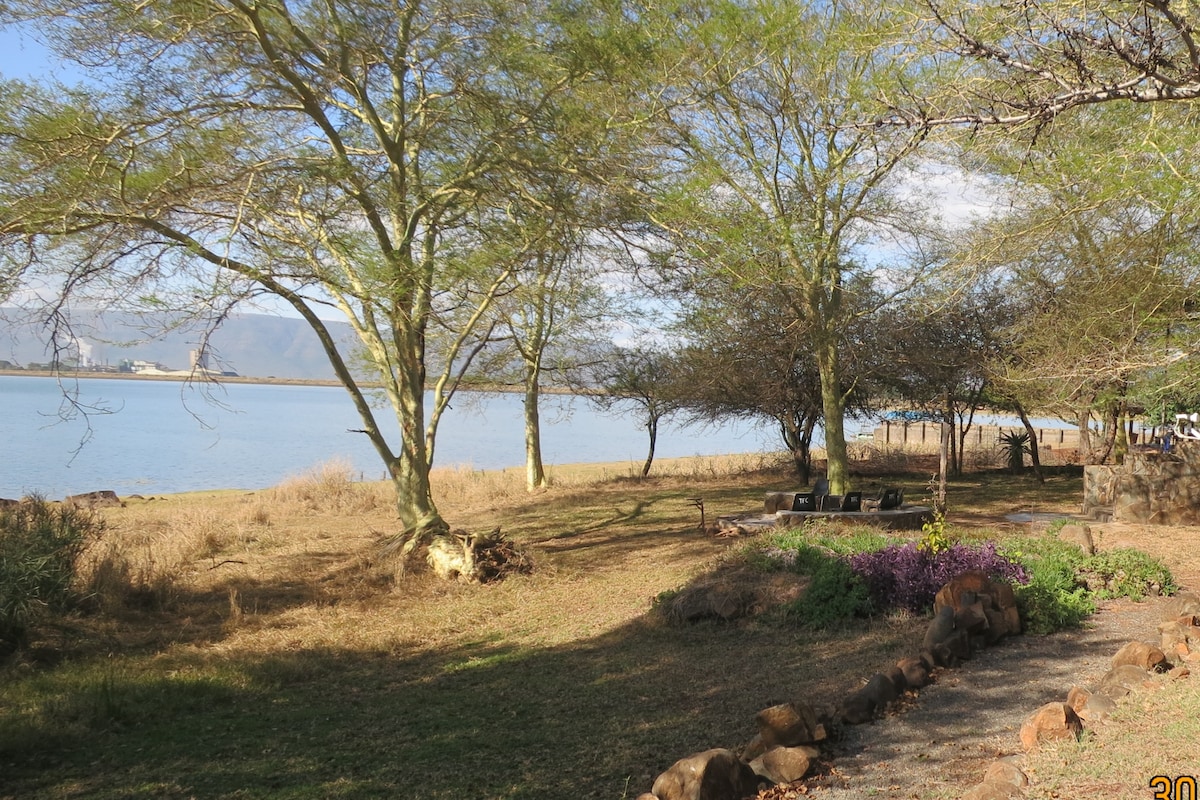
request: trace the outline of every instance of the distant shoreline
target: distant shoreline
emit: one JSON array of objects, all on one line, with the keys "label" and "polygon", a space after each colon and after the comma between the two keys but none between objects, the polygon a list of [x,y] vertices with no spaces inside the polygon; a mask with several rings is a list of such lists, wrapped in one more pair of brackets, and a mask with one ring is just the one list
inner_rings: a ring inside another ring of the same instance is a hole
[{"label": "distant shoreline", "polygon": [[[336,387],[342,387],[343,383],[334,379],[315,379],[239,376],[210,376],[187,374],[150,374],[123,372],[55,372],[46,370],[0,369],[0,376],[49,378],[62,380],[85,379],[116,379],[120,380],[192,382],[217,384],[228,383]],[[523,387],[506,384],[462,385],[459,391],[516,393],[524,391]],[[541,387],[541,393],[549,395],[584,394],[562,387]],[[380,384],[372,382],[361,382],[360,386],[365,389],[379,388]]]},{"label": "distant shoreline", "polygon": [[56,372],[44,370],[0,369],[0,376],[52,378],[69,380],[78,379],[105,379],[159,381],[266,384],[292,385],[342,386],[337,380],[238,376],[205,376],[197,374],[146,374],[126,372],[96,372],[88,371],[66,372]]}]

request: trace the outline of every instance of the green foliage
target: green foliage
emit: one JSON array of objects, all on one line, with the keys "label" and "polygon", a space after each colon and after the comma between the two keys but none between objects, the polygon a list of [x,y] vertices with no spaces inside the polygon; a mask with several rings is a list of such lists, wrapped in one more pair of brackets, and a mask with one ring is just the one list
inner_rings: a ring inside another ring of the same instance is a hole
[{"label": "green foliage", "polygon": [[33,499],[0,511],[0,651],[17,647],[25,641],[30,627],[42,612],[64,609],[72,598],[71,588],[75,578],[77,563],[82,552],[103,530],[103,523],[91,513],[68,507],[52,505],[39,498]]},{"label": "green foliage", "polygon": [[786,606],[783,611],[786,617],[812,628],[827,628],[855,618],[866,617],[872,613],[873,606],[867,586],[844,559],[815,547],[802,546],[796,550],[795,570],[810,577],[810,583],[801,597]]},{"label": "green foliage", "polygon": [[1123,597],[1139,600],[1151,593],[1171,594],[1176,588],[1172,575],[1161,562],[1137,550],[1120,549],[1088,556],[1079,547],[1047,534],[1016,540],[1006,547],[1006,555],[1020,561],[1030,576],[1029,585],[1015,587],[1019,606],[1027,632],[1046,633],[1066,627],[1076,627],[1094,611],[1096,600]]},{"label": "green foliage", "polygon": [[1006,452],[1006,461],[1009,471],[1019,474],[1024,468],[1024,457],[1027,453],[1031,453],[1030,437],[1027,431],[1007,431],[1000,434],[1000,442]]},{"label": "green foliage", "polygon": [[940,511],[934,514],[933,518],[922,525],[923,535],[917,546],[919,550],[931,556],[935,556],[946,550],[954,543],[947,529],[944,514]]},{"label": "green foliage", "polygon": [[1160,594],[1172,594],[1177,589],[1170,571],[1158,560],[1136,549],[1123,548],[1096,554],[1085,559],[1080,570],[1082,580],[1098,599],[1126,596],[1139,601],[1148,595]]}]

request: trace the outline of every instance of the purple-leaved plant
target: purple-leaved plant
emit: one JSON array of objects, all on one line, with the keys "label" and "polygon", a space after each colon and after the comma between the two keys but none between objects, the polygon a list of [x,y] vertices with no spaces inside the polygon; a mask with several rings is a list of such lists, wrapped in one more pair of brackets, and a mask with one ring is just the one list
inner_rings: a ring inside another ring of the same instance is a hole
[{"label": "purple-leaved plant", "polygon": [[931,607],[937,591],[954,577],[971,570],[979,570],[993,578],[1021,584],[1028,583],[1028,577],[1021,565],[998,553],[994,541],[975,546],[958,543],[935,554],[920,550],[913,541],[902,545],[892,545],[877,551],[856,554],[850,557],[850,566],[866,583],[877,606],[881,608],[894,607],[921,613]]}]

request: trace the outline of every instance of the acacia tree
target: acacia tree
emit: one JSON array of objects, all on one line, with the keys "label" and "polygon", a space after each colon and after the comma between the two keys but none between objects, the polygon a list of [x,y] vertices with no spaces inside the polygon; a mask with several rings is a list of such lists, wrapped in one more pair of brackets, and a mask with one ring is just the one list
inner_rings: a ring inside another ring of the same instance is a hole
[{"label": "acacia tree", "polygon": [[1010,3],[969,0],[925,0],[933,25],[915,26],[915,32],[929,32],[928,52],[932,55],[940,52],[965,57],[956,67],[958,79],[944,85],[957,91],[935,98],[910,92],[898,97],[890,120],[907,124],[953,123],[1014,125],[1045,122],[1068,110],[1116,101],[1151,102],[1189,102],[1200,98],[1200,45],[1196,33],[1196,11],[1189,4],[1158,0],[1086,4],[1070,0],[1024,0],[1018,13]]},{"label": "acacia tree", "polygon": [[648,435],[648,450],[641,472],[642,477],[648,476],[654,461],[660,422],[679,411],[679,387],[673,367],[675,360],[669,352],[648,347],[635,346],[616,348],[596,356],[580,372],[581,378],[590,389],[586,395],[589,401],[606,411],[613,412],[623,408],[633,407]]},{"label": "acacia tree", "polygon": [[[962,259],[974,269],[1003,270],[1007,292],[1022,301],[1007,334],[1011,344],[989,364],[997,394],[1018,409],[1034,409],[1079,423],[1082,455],[1090,462],[1104,460],[1117,442],[1131,392],[1148,397],[1147,380],[1168,388],[1163,369],[1171,362],[1189,363],[1198,346],[1189,313],[1200,284],[1194,256],[1199,219],[1195,212],[1196,190],[1176,174],[1194,164],[1194,137],[1177,128],[1183,108],[1149,109],[1131,106],[1077,110],[1069,126],[1052,122],[1043,127],[1035,148],[1005,136],[979,136],[975,162],[1020,182],[1007,215],[990,220],[973,232]],[[1105,422],[1105,437],[1093,448],[1089,429],[1097,414]],[[1174,342],[1169,348],[1164,338],[1174,329]]]},{"label": "acacia tree", "polygon": [[609,300],[597,282],[598,273],[590,259],[595,255],[580,239],[585,235],[581,227],[562,231],[529,256],[530,265],[523,273],[520,283],[497,304],[497,314],[504,333],[501,340],[508,345],[499,355],[501,361],[514,352],[518,360],[523,397],[526,488],[531,491],[549,485],[542,458],[540,408],[544,373],[551,369],[563,377],[573,369],[586,344],[583,338],[587,333],[596,331],[608,314]]},{"label": "acacia tree", "polygon": [[874,362],[870,370],[874,387],[883,397],[900,400],[951,426],[956,435],[949,444],[948,467],[955,474],[962,474],[966,439],[979,409],[995,398],[989,396],[992,378],[988,367],[1007,351],[1009,331],[1013,321],[1017,297],[1009,288],[991,281],[965,286],[942,287],[940,291],[910,298],[908,304],[884,308],[872,320],[869,337]]},{"label": "acacia tree", "polygon": [[[4,260],[45,291],[56,285],[59,305],[84,292],[141,306],[183,296],[181,307],[225,306],[263,293],[280,299],[313,326],[394,484],[402,529],[396,541],[406,555],[447,528],[434,502],[429,479],[438,421],[475,350],[493,298],[510,286],[549,228],[509,226],[509,210],[532,201],[542,174],[583,169],[569,143],[557,146],[564,101],[579,87],[599,80],[621,49],[606,46],[603,10],[581,23],[581,9],[481,0],[310,2],[199,0],[194,3],[38,0],[4,6],[6,18],[35,22],[61,56],[89,70],[95,81],[83,88],[0,84],[0,231]],[[354,328],[371,381],[380,384],[400,440],[394,449],[351,361],[331,335],[321,314],[339,310]],[[430,350],[435,332],[441,349],[434,361]]]},{"label": "acacia tree", "polygon": [[892,94],[908,82],[920,82],[919,64],[906,58],[901,15],[870,1],[804,5],[782,0],[751,4],[715,0],[683,4],[670,34],[687,48],[672,79],[663,141],[672,155],[666,189],[661,189],[655,219],[677,242],[686,263],[735,275],[746,302],[785,302],[809,330],[809,348],[818,371],[831,492],[845,492],[849,479],[843,418],[848,384],[844,377],[844,333],[859,304],[846,301],[847,286],[855,283],[855,250],[906,229],[921,216],[917,203],[900,201],[892,191],[903,162],[926,137],[920,127],[854,127],[856,122],[876,112],[878,97]]}]

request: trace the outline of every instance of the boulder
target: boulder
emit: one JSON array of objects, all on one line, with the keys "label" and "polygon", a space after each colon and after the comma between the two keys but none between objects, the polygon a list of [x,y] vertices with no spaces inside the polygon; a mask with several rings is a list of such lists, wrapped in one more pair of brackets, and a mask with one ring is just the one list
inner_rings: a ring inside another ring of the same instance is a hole
[{"label": "boulder", "polygon": [[825,739],[827,735],[824,725],[819,721],[816,713],[809,705],[801,701],[795,701],[778,705],[760,711],[755,718],[765,750],[775,747],[791,747],[819,742]]},{"label": "boulder", "polygon": [[839,718],[847,724],[860,724],[871,721],[875,716],[884,712],[888,704],[896,700],[900,693],[889,674],[876,673],[864,686],[847,696],[839,710]]},{"label": "boulder", "polygon": [[786,784],[801,779],[808,771],[811,764],[819,755],[819,751],[814,748],[802,747],[779,747],[769,750],[748,764],[754,773],[776,784]]},{"label": "boulder", "polygon": [[949,605],[945,605],[936,611],[933,619],[927,629],[922,645],[923,650],[933,652],[937,646],[943,643],[955,632],[955,609]]},{"label": "boulder", "polygon": [[[966,631],[969,645],[973,641],[976,646],[994,644],[1006,635],[1020,633],[1021,627],[1014,589],[1003,581],[992,581],[984,572],[973,570],[960,574],[939,590],[934,601],[935,616],[923,644],[924,649],[933,651],[936,644],[947,642],[951,635],[948,625],[947,609],[952,609],[954,622],[953,630]],[[970,658],[971,650],[969,646],[964,653],[960,648],[957,655],[962,658]]]},{"label": "boulder", "polygon": [[740,760],[729,750],[717,748],[692,755],[679,760],[657,778],[653,784],[652,795],[660,800],[739,800],[758,793],[758,778],[748,765]]},{"label": "boulder", "polygon": [[65,505],[81,509],[90,509],[106,507],[123,507],[124,505],[113,490],[101,490],[87,493],[68,496],[64,501]]},{"label": "boulder", "polygon": [[1095,555],[1095,546],[1090,527],[1082,523],[1072,523],[1063,526],[1058,533],[1058,539],[1077,546],[1087,555]]},{"label": "boulder", "polygon": [[1159,647],[1145,642],[1137,641],[1132,641],[1123,646],[1114,656],[1112,660],[1112,666],[1133,665],[1152,672],[1163,671],[1168,668],[1166,655]]},{"label": "boulder", "polygon": [[961,800],[1014,800],[1023,796],[1022,790],[1005,783],[990,783],[984,782],[969,789],[961,796]]},{"label": "boulder", "polygon": [[1182,592],[1177,594],[1168,601],[1164,607],[1163,620],[1174,620],[1186,616],[1200,616],[1200,595],[1188,592]]},{"label": "boulder", "polygon": [[1111,668],[1100,680],[1097,691],[1115,700],[1125,696],[1133,689],[1140,688],[1150,680],[1151,676],[1149,672],[1143,668],[1129,664],[1125,664]]},{"label": "boulder", "polygon": [[1092,695],[1091,691],[1083,687],[1073,686],[1068,693],[1066,703],[1074,710],[1078,712],[1087,704],[1088,700]]},{"label": "boulder", "polygon": [[931,683],[930,668],[923,659],[910,657],[898,661],[896,667],[904,677],[906,688],[915,690],[923,688]]},{"label": "boulder", "polygon": [[948,606],[957,610],[977,602],[979,594],[992,594],[991,587],[992,582],[984,572],[977,570],[971,570],[962,573],[951,580],[936,593],[934,603],[935,614],[942,608]]},{"label": "boulder", "polygon": [[1078,716],[1086,722],[1096,723],[1102,721],[1112,714],[1116,708],[1116,702],[1109,696],[1099,693],[1089,695],[1081,708],[1077,709]]},{"label": "boulder", "polygon": [[1029,785],[1029,779],[1019,765],[1019,757],[1010,756],[998,759],[990,765],[985,774],[982,782],[986,784],[1008,784],[1018,789],[1023,789]]},{"label": "boulder", "polygon": [[1020,740],[1025,750],[1031,750],[1041,741],[1071,738],[1078,737],[1083,728],[1081,719],[1068,704],[1060,702],[1056,703],[1052,702],[1042,706],[1027,718],[1020,729]]},{"label": "boulder", "polygon": [[1167,620],[1159,624],[1158,629],[1160,633],[1160,648],[1171,658],[1185,658],[1192,652],[1200,648],[1200,617],[1193,615],[1187,615]]},{"label": "boulder", "polygon": [[767,492],[764,499],[764,509],[766,514],[773,514],[779,511],[791,511],[796,492]]}]

